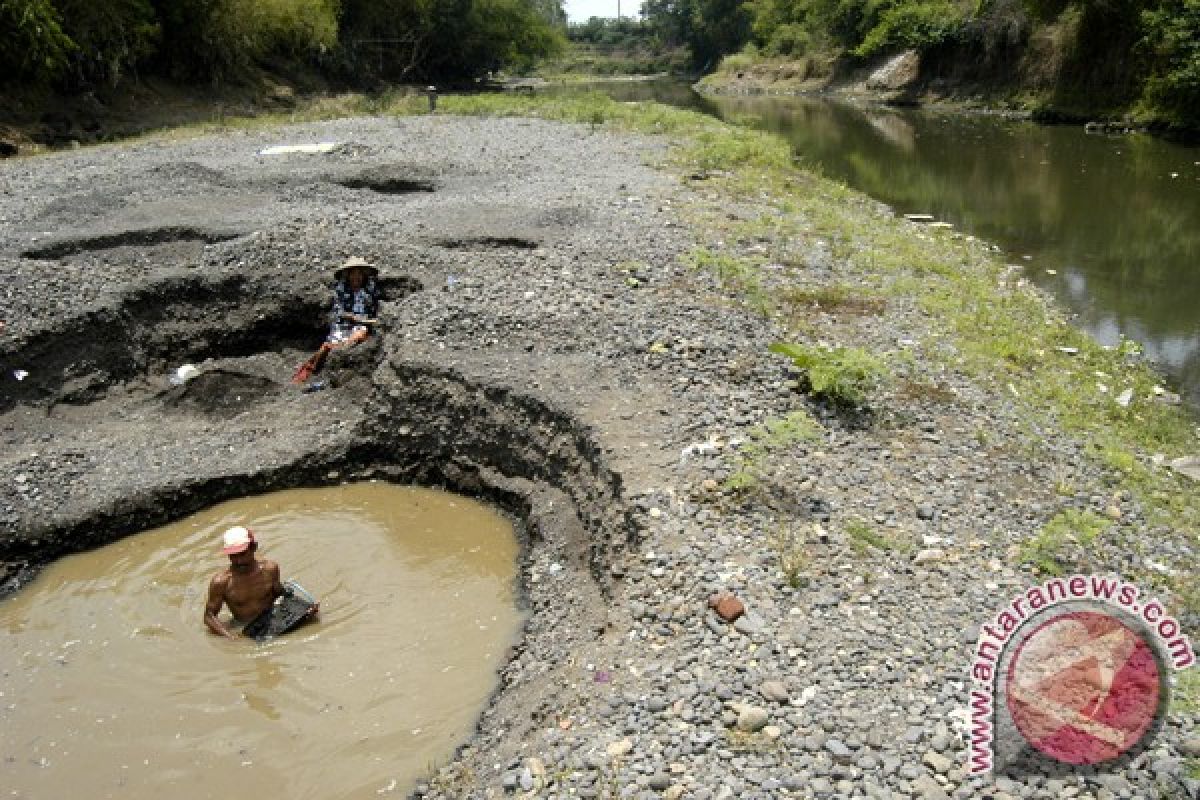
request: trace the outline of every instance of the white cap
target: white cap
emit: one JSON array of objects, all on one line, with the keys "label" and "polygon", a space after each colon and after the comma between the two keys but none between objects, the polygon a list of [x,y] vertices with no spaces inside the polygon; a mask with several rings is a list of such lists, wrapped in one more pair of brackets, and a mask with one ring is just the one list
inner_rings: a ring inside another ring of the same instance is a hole
[{"label": "white cap", "polygon": [[236,526],[225,531],[223,539],[223,553],[227,555],[237,554],[243,552],[256,542],[255,537],[251,530],[242,526]]}]

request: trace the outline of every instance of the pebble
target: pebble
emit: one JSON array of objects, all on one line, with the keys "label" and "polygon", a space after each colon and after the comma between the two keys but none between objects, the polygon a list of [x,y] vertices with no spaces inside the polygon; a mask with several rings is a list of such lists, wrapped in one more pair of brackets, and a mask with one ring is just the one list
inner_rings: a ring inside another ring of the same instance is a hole
[{"label": "pebble", "polygon": [[783,704],[787,704],[790,698],[789,693],[784,683],[780,681],[764,681],[760,688],[760,692],[767,701]]},{"label": "pebble", "polygon": [[928,548],[918,551],[913,560],[914,565],[922,565],[942,561],[946,555],[944,550],[939,548]]},{"label": "pebble", "polygon": [[754,733],[760,731],[766,726],[769,719],[769,714],[765,709],[747,704],[741,704],[737,710],[736,725],[737,730],[747,733]]}]

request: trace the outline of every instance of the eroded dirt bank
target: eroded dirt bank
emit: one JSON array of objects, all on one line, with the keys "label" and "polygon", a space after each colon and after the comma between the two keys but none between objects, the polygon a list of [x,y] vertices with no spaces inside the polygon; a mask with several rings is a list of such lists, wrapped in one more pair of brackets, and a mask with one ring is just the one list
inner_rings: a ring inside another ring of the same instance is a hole
[{"label": "eroded dirt bank", "polygon": [[[1140,510],[1087,465],[1069,440],[1055,440],[1056,462],[1030,462],[1021,447],[1020,421],[1001,391],[950,372],[931,373],[924,354],[940,348],[921,312],[898,303],[877,315],[813,313],[814,335],[849,332],[876,352],[902,352],[899,382],[876,420],[846,419],[813,407],[821,432],[774,455],[765,500],[750,502],[720,487],[736,463],[730,442],[802,405],[791,373],[765,349],[781,332],[731,301],[709,277],[679,263],[705,232],[690,230],[678,207],[716,204],[724,215],[748,220],[762,209],[723,206],[703,185],[643,165],[663,159],[667,142],[527,119],[360,118],[181,141],[98,147],[4,164],[0,199],[3,343],[0,347],[0,553],[11,586],[39,562],[247,492],[373,476],[445,486],[491,498],[525,520],[522,572],[532,618],[473,741],[417,791],[427,796],[722,797],[1150,797],[1196,791],[1182,760],[1198,737],[1194,715],[1175,713],[1152,747],[1115,771],[1005,777],[994,786],[964,777],[965,671],[980,621],[1028,583],[1010,550],[1063,504],[1055,483],[1077,487],[1070,501],[1138,531]],[[383,339],[331,362],[325,390],[302,394],[287,379],[319,339],[331,264],[361,254],[384,269]],[[819,239],[792,253],[791,265],[816,282],[847,270]],[[734,628],[705,610],[715,589],[734,589],[751,610]],[[338,141],[329,154],[259,156],[267,145]],[[1120,569],[1137,556],[1116,546],[1099,552],[1097,568]],[[181,387],[168,385],[170,370],[194,362],[201,374]],[[1151,552],[1173,570],[1195,562],[1192,552]],[[802,558],[800,581],[781,566],[783,556]],[[876,530],[873,547],[853,520]]]}]

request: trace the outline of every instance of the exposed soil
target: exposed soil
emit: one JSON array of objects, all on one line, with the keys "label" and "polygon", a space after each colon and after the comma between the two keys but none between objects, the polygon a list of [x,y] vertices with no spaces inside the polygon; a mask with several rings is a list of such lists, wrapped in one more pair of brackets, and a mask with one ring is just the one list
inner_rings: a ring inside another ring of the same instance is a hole
[{"label": "exposed soil", "polygon": [[[1010,549],[1056,509],[1055,475],[1080,487],[1071,504],[1107,509],[1136,531],[1140,513],[1127,495],[1111,494],[1072,442],[1054,440],[1060,463],[1030,463],[1005,393],[929,367],[922,354],[940,348],[920,310],[892,306],[880,317],[809,312],[817,335],[838,328],[876,350],[911,353],[910,392],[889,396],[887,419],[853,419],[813,406],[823,428],[818,442],[790,446],[771,466],[763,501],[750,502],[720,487],[737,461],[733,439],[799,406],[794,377],[766,348],[780,333],[678,260],[696,241],[675,209],[706,191],[643,165],[662,158],[666,142],[532,120],[435,117],[352,119],[182,141],[102,146],[6,163],[0,207],[0,320],[0,553],[8,592],[49,559],[144,529],[229,497],[271,489],[374,477],[446,487],[493,500],[523,522],[522,580],[531,617],[473,741],[416,792],[435,797],[495,796],[527,787],[583,797],[975,796],[984,784],[964,777],[965,669],[980,620],[1027,581]],[[321,391],[302,392],[288,378],[322,338],[332,265],[356,254],[383,268],[382,336],[331,358]],[[1157,786],[1190,791],[1179,757],[1197,724],[1174,716],[1160,741],[1118,772],[1005,778],[1009,795],[1057,797],[1068,783],[1079,797],[1151,796]],[[847,279],[824,241],[794,255],[807,281]],[[705,608],[710,591],[733,588],[752,611],[734,630]],[[906,547],[870,550],[842,524],[860,517]],[[341,141],[329,155],[258,156],[270,144]],[[791,581],[779,568],[786,553],[804,554],[804,582]],[[775,537],[782,517],[798,537],[795,551],[781,550]],[[743,733],[743,702],[772,722]],[[1194,552],[1152,553],[1172,568],[1194,562]],[[1115,544],[1096,568],[1119,569],[1128,556]],[[178,387],[168,377],[187,362],[200,374]],[[751,219],[764,209],[722,206],[721,213]],[[939,553],[915,564],[909,550],[933,544]]]}]

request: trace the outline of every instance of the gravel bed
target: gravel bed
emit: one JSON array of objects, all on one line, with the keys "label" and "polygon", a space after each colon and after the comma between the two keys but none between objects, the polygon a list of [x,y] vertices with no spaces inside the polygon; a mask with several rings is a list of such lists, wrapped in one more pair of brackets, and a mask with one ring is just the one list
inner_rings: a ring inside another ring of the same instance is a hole
[{"label": "gravel bed", "polygon": [[[893,300],[879,313],[810,312],[810,337],[858,345],[889,357],[897,377],[866,416],[841,414],[806,399],[786,363],[766,350],[782,333],[679,258],[715,236],[686,222],[698,210],[750,218],[766,209],[730,203],[663,169],[666,141],[535,120],[437,117],[350,119],[173,141],[150,140],[6,162],[0,169],[0,338],[0,555],[10,591],[45,559],[127,533],[250,489],[381,475],[446,485],[494,499],[530,521],[521,573],[531,619],[472,740],[413,792],[428,797],[808,798],[1135,798],[1200,796],[1186,760],[1200,753],[1195,713],[1173,712],[1149,747],[1113,769],[966,777],[968,663],[982,622],[1037,579],[1017,562],[1016,548],[1062,508],[1090,510],[1113,523],[1100,545],[1064,554],[1083,569],[1124,571],[1150,560],[1166,569],[1195,569],[1195,553],[1143,537],[1143,512],[1064,436],[1031,433],[1003,387],[980,385],[942,366],[945,345],[920,311]],[[380,263],[388,292],[382,341],[331,365],[331,386],[308,394],[287,383],[293,368],[318,341],[329,266],[352,254]],[[725,487],[755,426],[803,408],[819,422],[817,438],[776,449],[762,469],[760,491],[746,495]],[[816,239],[767,281],[823,283],[857,278]],[[266,145],[337,141],[330,153],[260,156]],[[707,604],[721,590],[738,596],[747,613],[728,625]],[[189,394],[166,378],[185,361],[212,377]],[[728,253],[753,254],[762,242],[728,242]],[[800,559],[790,578],[780,558]]]}]

